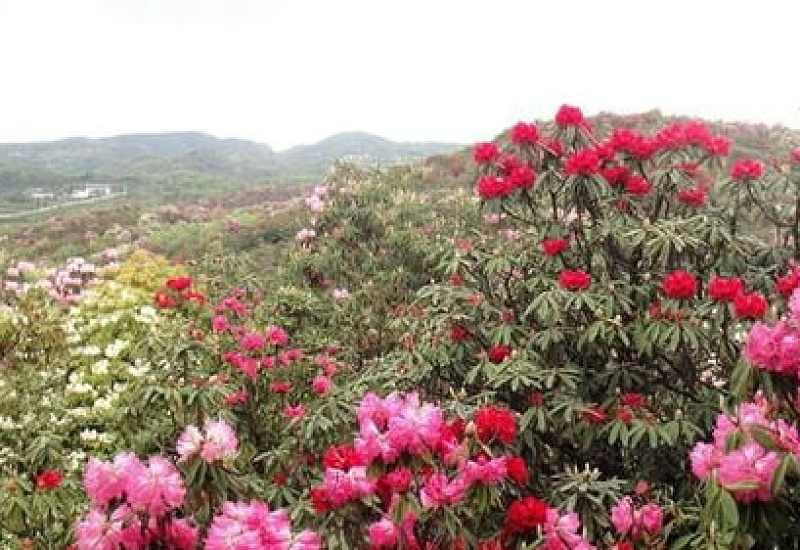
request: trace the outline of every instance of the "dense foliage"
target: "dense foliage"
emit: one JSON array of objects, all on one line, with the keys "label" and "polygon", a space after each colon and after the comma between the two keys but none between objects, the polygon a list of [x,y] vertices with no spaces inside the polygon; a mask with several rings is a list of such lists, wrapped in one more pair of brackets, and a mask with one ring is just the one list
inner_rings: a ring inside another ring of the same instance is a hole
[{"label": "dense foliage", "polygon": [[[452,160],[452,179],[426,165],[374,170],[342,164],[304,198],[302,210],[238,209],[235,215],[197,219],[163,211],[136,235],[108,234],[93,263],[75,257],[58,267],[5,255],[0,334],[3,368],[0,378],[0,541],[9,548],[195,549],[444,548],[646,549],[796,547],[800,523],[798,405],[800,364],[800,207],[800,153],[776,149],[771,166],[749,157],[730,158],[730,141],[699,122],[679,121],[648,131],[626,128],[610,115],[589,122],[576,107],[564,106],[551,123],[519,123],[496,141],[476,145],[468,168]],[[179,265],[141,247],[182,258]]]}]

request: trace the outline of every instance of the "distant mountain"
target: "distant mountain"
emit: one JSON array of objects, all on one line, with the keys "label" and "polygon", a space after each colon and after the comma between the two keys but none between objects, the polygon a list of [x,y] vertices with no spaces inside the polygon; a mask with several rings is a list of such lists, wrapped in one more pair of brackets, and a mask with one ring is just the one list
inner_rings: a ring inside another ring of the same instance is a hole
[{"label": "distant mountain", "polygon": [[222,139],[200,132],[175,132],[171,133],[122,135],[108,138],[71,138],[52,142],[0,144],[0,193],[37,187],[42,188],[89,181],[121,181],[134,186],[141,185],[185,184],[200,178],[222,179],[237,182],[256,182],[292,177],[321,177],[332,163],[341,158],[349,158],[360,162],[382,163],[421,158],[437,153],[458,149],[459,145],[442,143],[396,143],[368,133],[352,132],[337,134],[312,145],[302,145],[277,154],[267,145],[241,139]]},{"label": "distant mountain", "polygon": [[338,159],[347,158],[357,161],[371,163],[387,163],[424,158],[431,155],[454,151],[464,147],[460,144],[435,142],[394,142],[373,134],[362,132],[342,132],[331,136],[312,145],[302,145],[291,148],[278,154],[276,159],[284,166],[302,166],[312,168],[326,167]]}]

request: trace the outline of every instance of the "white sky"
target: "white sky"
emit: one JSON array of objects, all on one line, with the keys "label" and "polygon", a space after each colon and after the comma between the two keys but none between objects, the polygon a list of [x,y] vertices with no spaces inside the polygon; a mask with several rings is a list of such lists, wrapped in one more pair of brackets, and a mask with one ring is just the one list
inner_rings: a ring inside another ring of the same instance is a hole
[{"label": "white sky", "polygon": [[440,140],[468,142],[490,138],[516,121],[552,116],[561,103],[576,104],[589,114],[602,110],[637,112],[657,107],[669,113],[800,126],[800,72],[798,68],[800,3],[795,0],[629,0],[401,0],[0,0],[0,141],[46,140],[76,135],[103,136],[121,133],[193,130],[265,142],[278,149],[315,141],[340,130],[366,130],[399,140]]}]

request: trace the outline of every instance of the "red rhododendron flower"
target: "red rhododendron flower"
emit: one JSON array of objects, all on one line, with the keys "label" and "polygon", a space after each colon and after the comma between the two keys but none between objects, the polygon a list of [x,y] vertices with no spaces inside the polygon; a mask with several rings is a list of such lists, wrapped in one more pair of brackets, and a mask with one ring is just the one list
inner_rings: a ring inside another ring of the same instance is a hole
[{"label": "red rhododendron flower", "polygon": [[534,145],[538,139],[538,129],[536,125],[532,123],[519,122],[512,127],[510,136],[512,142],[518,145]]},{"label": "red rhododendron flower", "polygon": [[518,189],[526,189],[532,186],[536,180],[536,173],[530,166],[522,165],[515,168],[507,177],[508,184]]},{"label": "red rhododendron flower", "polygon": [[475,145],[473,153],[475,162],[479,164],[485,164],[490,163],[497,159],[500,155],[500,152],[497,146],[491,142],[487,142],[485,143],[479,143]]},{"label": "red rhododendron flower", "polygon": [[709,295],[713,301],[722,302],[732,302],[737,296],[743,292],[744,284],[740,278],[736,277],[725,277],[713,276],[708,285],[708,291]]},{"label": "red rhododendron flower", "polygon": [[510,194],[515,190],[514,184],[507,179],[489,175],[479,178],[476,187],[476,191],[479,197],[485,200],[489,200],[497,198],[501,198]]},{"label": "red rhododendron flower", "polygon": [[517,157],[511,154],[502,154],[497,158],[496,165],[498,171],[504,175],[509,175],[516,169],[525,164]]},{"label": "red rhododendron flower", "polygon": [[698,283],[695,276],[685,270],[676,270],[666,276],[662,282],[661,289],[665,296],[674,299],[690,299],[696,295]]},{"label": "red rhododendron flower", "polygon": [[173,297],[166,293],[161,291],[157,291],[154,296],[154,302],[157,307],[163,309],[175,308],[178,304],[177,300]]},{"label": "red rhododendron flower", "polygon": [[639,159],[645,159],[651,156],[655,150],[655,145],[652,141],[633,130],[626,128],[620,128],[613,131],[610,141],[612,147],[617,151],[622,152]]},{"label": "red rhododendron flower", "polygon": [[700,207],[704,205],[707,199],[708,192],[705,188],[700,187],[696,188],[688,188],[679,190],[676,196],[678,201],[684,204],[695,207]]},{"label": "red rhododendron flower", "polygon": [[545,523],[547,517],[548,503],[533,496],[526,496],[520,500],[512,502],[508,508],[505,523],[505,530],[509,533],[515,533],[534,532],[537,528]]},{"label": "red rhododendron flower", "polygon": [[584,271],[580,270],[563,270],[560,275],[558,281],[559,286],[567,290],[578,291],[587,289],[591,284],[591,276]]},{"label": "red rhododendron flower", "polygon": [[568,249],[569,243],[567,239],[561,238],[555,238],[551,239],[546,239],[541,242],[541,248],[546,256],[553,257]]},{"label": "red rhododendron flower", "polygon": [[616,411],[616,418],[620,420],[627,425],[631,425],[634,419],[634,415],[630,409],[625,408],[621,408]]},{"label": "red rhododendron flower", "polygon": [[186,290],[192,286],[192,279],[187,276],[178,276],[167,279],[166,284],[167,287],[175,291],[180,292]]},{"label": "red rhododendron flower", "polygon": [[317,486],[312,488],[310,493],[312,506],[317,513],[325,513],[332,509],[333,505],[329,497],[327,489],[323,486]]},{"label": "red rhododendron flower", "polygon": [[776,278],[776,290],[781,296],[788,299],[797,288],[800,287],[800,270],[792,269],[787,275]]},{"label": "red rhododendron flower", "polygon": [[350,445],[331,446],[324,452],[322,463],[324,468],[335,468],[340,470],[347,471],[353,467],[366,465],[366,461],[363,456],[359,453]]},{"label": "red rhododendron flower", "polygon": [[508,457],[505,462],[508,477],[518,485],[522,487],[527,486],[529,474],[526,462],[523,457]]},{"label": "red rhododendron flower", "polygon": [[800,148],[799,148],[792,150],[790,153],[790,162],[794,164],[800,164]]},{"label": "red rhododendron flower", "polygon": [[620,396],[620,403],[629,407],[636,408],[647,408],[646,399],[641,393],[632,392],[628,392],[624,393]]},{"label": "red rhododendron flower", "polygon": [[757,292],[751,293],[742,293],[735,297],[733,303],[734,311],[737,317],[741,319],[761,319],[766,314],[767,303],[764,296]]},{"label": "red rhododendron flower", "polygon": [[54,469],[50,469],[44,471],[37,476],[35,480],[35,488],[41,490],[51,490],[60,486],[63,480],[63,474],[59,471]]},{"label": "red rhododendron flower", "polygon": [[577,107],[566,105],[562,105],[557,112],[555,116],[555,121],[558,126],[562,128],[573,126],[581,126],[585,121],[582,111]]},{"label": "red rhododendron flower", "polygon": [[625,190],[628,194],[636,196],[644,196],[649,194],[652,189],[652,185],[644,178],[639,176],[631,176],[624,182]]},{"label": "red rhododendron flower", "polygon": [[497,345],[490,348],[487,352],[487,356],[490,362],[497,364],[502,362],[511,355],[511,347],[504,345]]},{"label": "red rhododendron flower", "polygon": [[762,177],[764,172],[764,166],[762,162],[754,159],[739,159],[733,164],[731,171],[731,176],[734,180],[743,181],[753,179],[758,179]]},{"label": "red rhododendron flower", "polygon": [[467,340],[472,336],[468,329],[467,329],[462,325],[454,325],[450,331],[450,339],[456,342],[461,342]]},{"label": "red rhododendron flower", "polygon": [[478,440],[484,443],[488,443],[495,439],[506,445],[512,444],[516,435],[516,420],[513,413],[508,409],[502,407],[490,405],[482,408],[477,411],[474,418]]},{"label": "red rhododendron flower", "polygon": [[617,165],[601,169],[600,173],[609,184],[613,186],[624,186],[630,175],[630,170],[626,167],[622,165]]},{"label": "red rhododendron flower", "polygon": [[595,149],[580,149],[567,158],[564,164],[564,170],[567,175],[590,175],[598,173],[600,169],[600,159]]}]

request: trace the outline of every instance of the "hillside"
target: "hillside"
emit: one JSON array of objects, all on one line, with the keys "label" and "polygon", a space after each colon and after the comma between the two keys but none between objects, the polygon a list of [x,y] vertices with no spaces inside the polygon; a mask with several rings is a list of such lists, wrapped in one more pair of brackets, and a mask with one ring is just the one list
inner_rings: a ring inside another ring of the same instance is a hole
[{"label": "hillside", "polygon": [[175,133],[122,135],[108,138],[71,138],[52,142],[9,144],[0,144],[0,186],[6,191],[20,190],[32,187],[47,187],[72,182],[111,180],[142,184],[154,184],[177,180],[186,181],[193,177],[208,176],[244,181],[258,181],[295,174],[320,177],[332,162],[344,157],[379,163],[420,158],[431,154],[457,149],[458,145],[442,143],[396,143],[368,133],[356,132],[337,134],[312,145],[299,146],[277,154],[267,145],[241,139],[223,139],[197,132],[177,132]]},{"label": "hillside", "polygon": [[276,159],[282,167],[301,167],[312,170],[323,170],[338,159],[345,158],[366,163],[391,163],[422,158],[441,153],[454,151],[464,146],[453,143],[427,142],[394,142],[373,134],[362,132],[341,132],[312,145],[302,145],[291,148],[278,154]]}]

